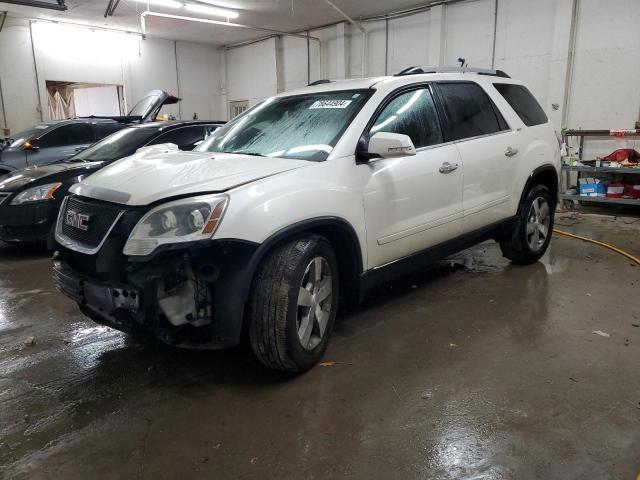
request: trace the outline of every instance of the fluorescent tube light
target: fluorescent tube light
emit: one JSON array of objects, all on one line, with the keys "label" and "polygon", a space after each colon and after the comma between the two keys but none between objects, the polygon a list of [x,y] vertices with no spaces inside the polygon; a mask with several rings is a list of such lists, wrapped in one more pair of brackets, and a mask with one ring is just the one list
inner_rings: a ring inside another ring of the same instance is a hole
[{"label": "fluorescent tube light", "polygon": [[232,18],[234,19],[238,17],[238,13],[235,11],[217,7],[200,5],[192,4],[185,4],[184,7],[186,10],[197,13],[219,16],[227,18]]},{"label": "fluorescent tube light", "polygon": [[142,0],[141,3],[143,3],[171,8],[179,8],[183,6],[183,3],[180,2],[175,0]]}]

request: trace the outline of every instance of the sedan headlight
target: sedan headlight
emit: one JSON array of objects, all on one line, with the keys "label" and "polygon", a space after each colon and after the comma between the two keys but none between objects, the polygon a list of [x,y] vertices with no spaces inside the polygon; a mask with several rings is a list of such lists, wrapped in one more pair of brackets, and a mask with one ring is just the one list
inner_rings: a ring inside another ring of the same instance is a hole
[{"label": "sedan headlight", "polygon": [[123,250],[124,255],[135,256],[142,256],[149,255],[161,245],[183,243],[209,239],[213,236],[224,214],[228,201],[228,195],[206,195],[183,199],[161,205],[148,212],[137,224],[130,235]]},{"label": "sedan headlight", "polygon": [[11,205],[18,205],[35,202],[50,200],[52,199],[55,192],[63,183],[57,182],[56,183],[52,183],[30,188],[20,193],[11,201]]}]

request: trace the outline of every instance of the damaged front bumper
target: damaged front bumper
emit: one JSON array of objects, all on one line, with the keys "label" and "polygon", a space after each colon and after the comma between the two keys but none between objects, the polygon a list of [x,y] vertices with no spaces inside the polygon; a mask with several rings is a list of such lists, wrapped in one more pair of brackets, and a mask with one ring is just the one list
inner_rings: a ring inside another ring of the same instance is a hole
[{"label": "damaged front bumper", "polygon": [[97,322],[128,333],[140,333],[155,337],[170,345],[191,348],[226,348],[236,345],[240,339],[246,295],[246,283],[249,277],[246,270],[256,249],[255,245],[237,242],[212,242],[208,247],[171,252],[140,262],[130,261],[123,256],[116,265],[112,257],[105,270],[119,271],[119,274],[93,272],[89,264],[105,264],[100,259],[61,248],[54,257],[53,264],[54,283],[59,291],[76,302],[83,313]]}]

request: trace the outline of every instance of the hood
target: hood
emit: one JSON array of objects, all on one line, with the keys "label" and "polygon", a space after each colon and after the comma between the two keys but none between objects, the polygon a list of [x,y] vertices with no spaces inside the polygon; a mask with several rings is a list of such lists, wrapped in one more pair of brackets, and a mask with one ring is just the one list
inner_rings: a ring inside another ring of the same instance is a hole
[{"label": "hood", "polygon": [[309,161],[301,160],[206,152],[185,152],[177,151],[174,145],[158,145],[153,148],[146,148],[131,156],[120,160],[102,169],[71,189],[72,193],[102,200],[134,206],[147,205],[170,197],[209,192],[222,192],[237,186],[280,173],[310,165]]},{"label": "hood", "polygon": [[14,192],[22,190],[32,185],[34,186],[61,181],[73,176],[84,175],[88,174],[100,168],[103,164],[102,162],[90,162],[68,163],[60,162],[43,166],[35,166],[26,168],[10,173],[3,177],[0,177],[0,191]]}]

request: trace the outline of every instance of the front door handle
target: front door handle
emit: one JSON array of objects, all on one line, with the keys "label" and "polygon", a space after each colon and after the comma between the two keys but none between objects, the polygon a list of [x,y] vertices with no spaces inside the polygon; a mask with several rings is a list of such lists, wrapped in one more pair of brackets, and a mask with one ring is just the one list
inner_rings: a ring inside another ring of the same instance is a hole
[{"label": "front door handle", "polygon": [[514,148],[508,146],[505,152],[505,156],[509,157],[513,157],[514,156],[518,153],[518,149]]},{"label": "front door handle", "polygon": [[440,174],[441,173],[446,174],[450,173],[454,171],[458,168],[458,164],[454,163],[444,162],[439,169]]}]

